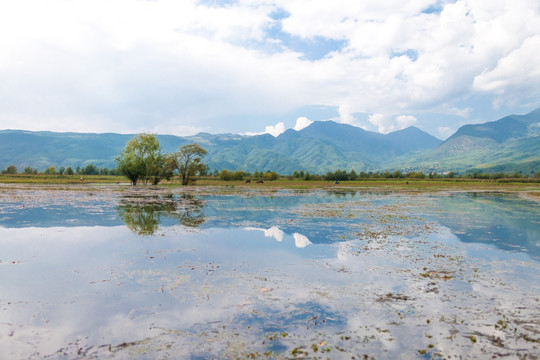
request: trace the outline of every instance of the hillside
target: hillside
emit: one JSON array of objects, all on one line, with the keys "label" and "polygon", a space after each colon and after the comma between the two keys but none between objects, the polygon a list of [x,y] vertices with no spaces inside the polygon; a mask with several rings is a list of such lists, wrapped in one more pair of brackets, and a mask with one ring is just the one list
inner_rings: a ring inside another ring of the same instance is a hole
[{"label": "hillside", "polygon": [[[289,129],[276,138],[268,134],[254,136],[200,133],[194,136],[182,137],[170,135],[157,135],[164,152],[173,152],[183,145],[196,141],[209,151],[204,161],[212,169],[244,170],[249,172],[271,170],[283,174],[292,174],[296,169],[320,174],[339,169],[362,171],[373,171],[398,169],[406,171],[440,172],[451,171],[463,172],[475,170],[486,171],[516,171],[527,173],[540,171],[540,108],[526,115],[511,115],[496,121],[463,126],[447,140],[443,142],[415,127],[411,127],[387,134],[380,134],[349,125],[328,121],[315,122],[300,131]],[[43,170],[52,165],[58,167],[95,165],[99,167],[116,168],[115,158],[134,135],[130,134],[103,134],[36,132],[16,130],[2,130],[0,134],[0,169],[15,164],[20,171],[27,166]]]},{"label": "hillside", "polygon": [[[353,126],[328,121],[314,123],[300,131],[289,130],[277,137],[269,135],[247,136],[228,134],[215,135],[206,133],[201,133],[194,136],[182,137],[163,135],[157,136],[165,152],[172,152],[182,145],[193,142],[198,142],[210,152],[204,161],[212,169],[221,169],[254,171],[259,170],[272,170],[284,174],[289,174],[299,169],[321,174],[338,169],[375,170],[385,161],[412,151],[417,151],[438,145],[441,141],[422,131],[413,127],[386,135],[367,131]],[[5,168],[13,163],[20,170],[27,166],[34,167],[41,171],[52,165],[58,167],[95,165],[99,167],[115,168],[114,159],[134,135],[130,134],[97,134],[36,132],[12,130],[0,131],[0,168]]]},{"label": "hillside", "polygon": [[403,169],[444,172],[452,170],[460,172],[469,171],[508,172],[518,171],[524,174],[540,172],[540,108],[525,115],[511,115],[498,120],[481,124],[463,125],[458,131],[439,146],[428,151],[397,158],[385,165],[391,168],[396,167]]}]

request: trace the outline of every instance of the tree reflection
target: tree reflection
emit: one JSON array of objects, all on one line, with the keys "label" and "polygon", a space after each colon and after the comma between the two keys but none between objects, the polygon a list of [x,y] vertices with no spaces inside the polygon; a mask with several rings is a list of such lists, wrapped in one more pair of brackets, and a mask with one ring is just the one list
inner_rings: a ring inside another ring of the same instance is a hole
[{"label": "tree reflection", "polygon": [[125,195],[119,202],[116,208],[119,216],[130,230],[136,234],[141,235],[152,235],[158,230],[163,218],[167,218],[176,219],[180,225],[188,227],[199,227],[206,221],[203,212],[204,202],[189,194],[183,194],[177,197],[171,193],[163,194]]}]

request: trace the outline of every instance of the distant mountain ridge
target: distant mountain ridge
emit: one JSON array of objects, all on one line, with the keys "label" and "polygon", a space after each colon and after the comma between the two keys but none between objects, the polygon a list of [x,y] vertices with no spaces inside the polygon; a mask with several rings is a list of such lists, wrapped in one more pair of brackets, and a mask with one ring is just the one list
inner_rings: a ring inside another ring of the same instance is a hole
[{"label": "distant mountain ridge", "polygon": [[[296,170],[302,170],[320,174],[339,169],[362,171],[373,171],[398,169],[408,171],[456,171],[461,172],[473,169],[488,170],[517,168],[526,171],[540,171],[540,108],[526,115],[511,115],[496,121],[463,126],[453,135],[444,142],[413,126],[387,134],[372,132],[354,126],[328,121],[318,121],[299,131],[289,129],[277,137],[267,134],[252,136],[233,134],[217,134],[201,133],[191,136],[158,135],[163,151],[171,152],[188,143],[197,142],[208,150],[208,155],[205,159],[211,170],[218,169],[253,171],[271,170],[283,174],[290,174]],[[13,164],[21,171],[27,166],[43,170],[50,166],[81,167],[91,164],[101,167],[116,168],[115,158],[135,134],[124,134],[60,133],[43,131],[3,130],[0,134],[0,169]]]},{"label": "distant mountain ridge", "polygon": [[433,171],[438,172],[451,170],[460,172],[469,171],[508,172],[520,172],[524,174],[530,174],[540,171],[540,108],[524,115],[512,115],[504,117],[498,120],[479,124],[464,125],[439,146],[423,153],[405,157],[399,157],[386,165],[391,167],[400,164],[404,169],[413,170]]}]

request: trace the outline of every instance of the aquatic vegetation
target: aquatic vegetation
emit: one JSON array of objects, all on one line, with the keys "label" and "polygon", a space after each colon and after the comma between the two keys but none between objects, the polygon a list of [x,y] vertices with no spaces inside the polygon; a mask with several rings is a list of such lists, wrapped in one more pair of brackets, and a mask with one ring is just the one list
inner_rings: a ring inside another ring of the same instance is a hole
[{"label": "aquatic vegetation", "polygon": [[[139,188],[105,186],[13,187],[0,187],[0,267],[6,280],[0,286],[0,358],[243,358],[266,359],[308,358],[357,359],[405,357],[410,358],[489,357],[504,354],[518,359],[537,355],[540,344],[538,246],[532,241],[538,232],[538,207],[534,202],[509,194],[413,193],[378,191],[308,191],[225,188]],[[507,217],[501,229],[492,226],[490,218],[500,218],[503,213]],[[475,243],[470,234],[482,234]]]}]

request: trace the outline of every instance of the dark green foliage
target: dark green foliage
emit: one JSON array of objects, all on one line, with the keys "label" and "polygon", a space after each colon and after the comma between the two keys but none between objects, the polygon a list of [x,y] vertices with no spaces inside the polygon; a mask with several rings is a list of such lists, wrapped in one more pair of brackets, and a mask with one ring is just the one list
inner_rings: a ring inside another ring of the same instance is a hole
[{"label": "dark green foliage", "polygon": [[38,172],[38,170],[34,168],[32,168],[28,166],[24,168],[23,173],[24,174],[29,174],[27,175],[33,174],[37,174]]},{"label": "dark green foliage", "polygon": [[85,167],[81,169],[81,174],[84,175],[97,175],[99,174],[99,170],[95,165],[91,164],[90,164]]},{"label": "dark green foliage", "polygon": [[233,172],[226,170],[222,170],[220,174],[219,175],[220,180],[229,181],[234,181],[232,180],[240,181],[244,179],[244,173],[241,171],[237,170]]},{"label": "dark green foliage", "polygon": [[182,181],[182,185],[187,185],[192,177],[198,174],[205,173],[208,171],[208,167],[201,160],[209,153],[197,143],[187,145],[181,146],[177,152],[173,155],[175,168],[179,170]]},{"label": "dark green foliage", "polygon": [[51,166],[47,168],[44,172],[44,174],[51,175],[56,175],[58,173],[55,167],[53,166]]},{"label": "dark green foliage", "polygon": [[163,169],[165,165],[165,159],[161,152],[160,144],[155,135],[151,134],[140,134],[130,140],[124,149],[116,159],[119,171],[125,176],[129,178],[134,186],[140,178],[145,184],[149,181],[155,184],[158,184],[163,174]]},{"label": "dark green foliage", "polygon": [[10,165],[5,169],[0,172],[3,174],[17,174],[17,169],[15,165]]},{"label": "dark green foliage", "polygon": [[330,181],[337,181],[354,180],[354,178],[350,177],[348,173],[344,170],[337,170],[333,172],[328,172],[325,177],[325,180]]},{"label": "dark green foliage", "polygon": [[263,180],[268,181],[273,181],[278,179],[279,177],[279,175],[274,171],[268,171],[264,174],[263,179]]}]

